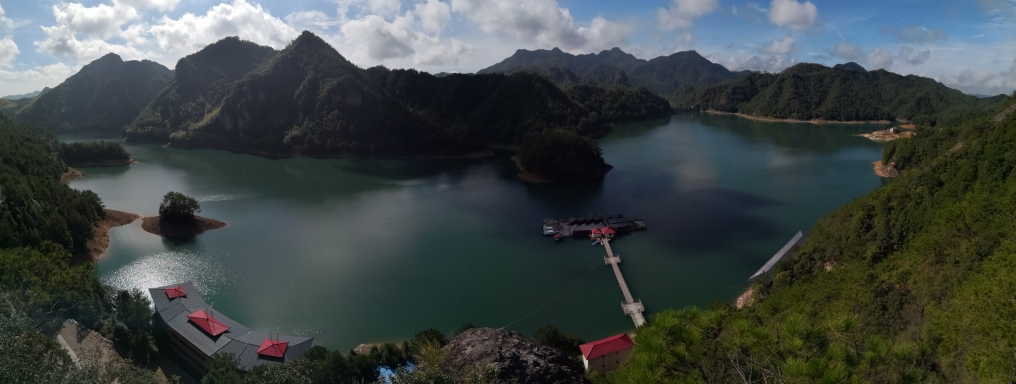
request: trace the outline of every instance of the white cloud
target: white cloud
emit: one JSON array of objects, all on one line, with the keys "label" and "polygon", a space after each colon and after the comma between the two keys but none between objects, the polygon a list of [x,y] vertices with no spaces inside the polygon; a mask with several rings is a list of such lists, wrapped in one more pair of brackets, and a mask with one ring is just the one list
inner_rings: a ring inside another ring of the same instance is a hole
[{"label": "white cloud", "polygon": [[769,45],[762,48],[761,51],[767,53],[774,55],[786,54],[796,49],[795,39],[791,37],[786,37],[782,39],[775,40]]},{"label": "white cloud", "polygon": [[447,3],[436,0],[429,0],[424,3],[420,3],[415,6],[415,13],[421,20],[423,28],[431,32],[439,32],[443,30],[451,20],[451,11],[450,7]]},{"label": "white cloud", "polygon": [[124,24],[139,17],[139,12],[134,7],[114,1],[113,5],[102,4],[92,7],[87,7],[79,3],[61,3],[53,6],[52,10],[58,26],[89,37],[104,39],[117,35]]},{"label": "white cloud", "polygon": [[849,61],[858,61],[864,58],[864,53],[861,48],[857,46],[844,41],[839,42],[834,49],[834,53],[838,56]]},{"label": "white cloud", "polygon": [[74,30],[67,26],[41,27],[48,38],[35,42],[38,51],[55,56],[65,56],[80,62],[92,61],[108,53],[115,53],[126,59],[141,59],[151,56],[136,48],[127,45],[113,44],[101,39],[93,38],[87,38],[83,40],[78,40]]},{"label": "white cloud", "polygon": [[920,65],[924,63],[929,58],[931,53],[930,49],[926,49],[922,51],[916,51],[910,46],[905,45],[900,47],[899,56],[903,61],[912,65]]},{"label": "white cloud", "polygon": [[947,86],[969,93],[973,93],[989,95],[1004,94],[1011,94],[1016,88],[1016,59],[1014,59],[1008,68],[997,73],[982,69],[966,69],[962,71],[957,75],[945,75],[940,77],[940,81]]},{"label": "white cloud", "polygon": [[230,4],[223,3],[214,6],[201,16],[188,13],[175,20],[164,16],[151,27],[150,31],[161,49],[178,54],[189,54],[195,52],[212,43],[228,36],[234,36],[263,45],[281,48],[297,37],[298,32],[292,27],[278,18],[271,15],[258,4],[252,4],[244,0],[235,0]]},{"label": "white cloud", "polygon": [[882,48],[876,48],[868,55],[867,60],[868,67],[872,70],[877,69],[890,69],[894,61],[894,58],[892,54],[889,50]]},{"label": "white cloud", "polygon": [[0,68],[9,68],[13,66],[14,60],[20,51],[14,41],[9,37],[0,39]]},{"label": "white cloud", "polygon": [[180,2],[180,0],[119,0],[119,2],[133,7],[139,9],[155,8],[161,11],[166,11],[174,9]]},{"label": "white cloud", "polygon": [[806,1],[802,4],[794,0],[772,0],[771,6],[769,12],[769,18],[771,22],[779,26],[794,30],[804,30],[812,27],[817,22],[818,11],[816,6],[810,1]]},{"label": "white cloud", "polygon": [[582,49],[589,51],[596,51],[613,48],[624,44],[635,29],[631,24],[614,22],[598,17],[592,20],[589,27],[579,27],[577,33],[584,38],[586,42]]},{"label": "white cloud", "polygon": [[[658,26],[661,30],[688,29],[692,26],[693,19],[709,13],[716,9],[719,5],[718,0],[670,0],[670,9],[658,8],[657,12],[658,18]],[[736,16],[736,7],[734,11]]]},{"label": "white cloud", "polygon": [[369,58],[378,61],[382,61],[387,59],[407,57],[416,51],[405,41],[409,39],[408,32],[396,25],[399,21],[388,23],[378,15],[370,15],[358,20],[349,21],[341,27],[342,32],[350,41],[359,42],[358,50],[364,50]]},{"label": "white cloud", "polygon": [[773,55],[766,57],[761,57],[757,55],[743,55],[739,56],[730,56],[724,60],[716,60],[713,56],[709,59],[733,71],[749,70],[763,72],[778,73],[798,62],[796,58],[783,55]]},{"label": "white cloud", "polygon": [[0,68],[0,87],[10,94],[16,94],[32,92],[40,89],[44,86],[48,86],[52,87],[58,84],[79,70],[81,66],[73,67],[61,63],[50,65],[37,67],[22,71],[7,71]]},{"label": "white cloud", "polygon": [[577,28],[569,10],[559,7],[556,0],[528,0],[524,1],[506,0],[452,0],[451,5],[453,11],[463,15],[478,26],[485,32],[493,34],[508,34],[525,42],[534,42],[544,47],[557,47],[572,51],[607,46],[609,42],[592,40],[599,38],[607,39],[611,42],[626,40],[630,30],[618,23],[599,18],[586,28]]},{"label": "white cloud", "polygon": [[289,14],[284,19],[286,23],[296,30],[324,30],[341,24],[338,20],[332,19],[322,12],[314,10],[308,11],[300,11]]}]

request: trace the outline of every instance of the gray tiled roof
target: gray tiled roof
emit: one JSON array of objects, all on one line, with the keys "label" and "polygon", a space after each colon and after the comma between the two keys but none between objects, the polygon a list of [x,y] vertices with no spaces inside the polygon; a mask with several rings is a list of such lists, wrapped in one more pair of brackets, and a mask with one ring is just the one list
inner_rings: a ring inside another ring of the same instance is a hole
[{"label": "gray tiled roof", "polygon": [[[300,357],[313,346],[313,338],[272,334],[252,330],[208,306],[191,282],[149,289],[158,313],[165,323],[185,340],[207,356],[220,353],[228,353],[234,355],[241,368],[248,370],[256,366],[269,363],[294,360]],[[211,336],[187,318],[188,314],[203,310],[230,328],[218,336]],[[258,355],[257,351],[264,340],[269,338],[290,343],[283,358],[273,358]],[[165,293],[165,289],[174,287],[182,285],[188,296],[169,300]]]}]

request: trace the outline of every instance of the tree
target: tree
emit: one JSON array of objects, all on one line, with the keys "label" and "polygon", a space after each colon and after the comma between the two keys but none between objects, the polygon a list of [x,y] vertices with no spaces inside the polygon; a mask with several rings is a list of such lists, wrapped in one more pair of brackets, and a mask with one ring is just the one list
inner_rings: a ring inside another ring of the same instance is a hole
[{"label": "tree", "polygon": [[201,211],[200,204],[194,199],[178,192],[170,192],[165,195],[159,208],[159,213],[160,219],[174,222],[189,221],[193,221],[195,214]]},{"label": "tree", "polygon": [[578,346],[585,343],[580,337],[573,335],[565,335],[554,325],[547,324],[539,328],[534,335],[534,339],[543,344],[558,349],[568,355],[574,357],[580,355],[581,351]]},{"label": "tree", "polygon": [[239,384],[243,382],[242,372],[234,358],[233,354],[215,354],[206,364],[206,369],[207,373],[203,378],[201,384]]}]

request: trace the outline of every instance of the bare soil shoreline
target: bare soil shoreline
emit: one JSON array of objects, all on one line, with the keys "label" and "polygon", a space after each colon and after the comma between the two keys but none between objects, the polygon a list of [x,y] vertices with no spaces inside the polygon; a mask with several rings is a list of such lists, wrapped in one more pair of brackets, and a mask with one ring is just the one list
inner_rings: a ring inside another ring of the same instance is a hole
[{"label": "bare soil shoreline", "polygon": [[142,228],[147,232],[168,238],[183,238],[192,237],[205,232],[227,226],[225,222],[199,216],[195,216],[195,221],[191,223],[180,224],[176,223],[167,223],[156,216],[142,218]]},{"label": "bare soil shoreline", "polygon": [[807,123],[819,125],[832,124],[850,124],[855,125],[866,124],[881,125],[890,124],[893,122],[886,120],[854,121],[841,121],[820,119],[804,120],[799,119],[779,118],[753,116],[740,113],[726,112],[709,109],[704,112],[717,115],[733,115],[752,120],[767,122],[794,123]]},{"label": "bare soil shoreline", "polygon": [[130,224],[142,217],[136,214],[108,209],[104,209],[105,217],[96,222],[94,226],[94,236],[87,244],[87,255],[79,255],[79,259],[83,258],[94,262],[99,260],[109,247],[110,238],[109,231],[116,227]]}]

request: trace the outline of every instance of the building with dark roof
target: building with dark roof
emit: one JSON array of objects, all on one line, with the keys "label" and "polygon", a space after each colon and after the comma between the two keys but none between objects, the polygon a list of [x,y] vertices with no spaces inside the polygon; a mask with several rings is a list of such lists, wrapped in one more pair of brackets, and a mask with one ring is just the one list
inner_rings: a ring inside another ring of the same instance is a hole
[{"label": "building with dark roof", "polygon": [[263,364],[280,363],[294,360],[300,357],[313,346],[313,338],[271,334],[249,329],[210,307],[204,300],[192,282],[149,289],[157,314],[157,324],[166,331],[178,361],[185,370],[196,376],[203,376],[205,372],[205,363],[215,354],[231,354],[241,368],[247,370]]}]

